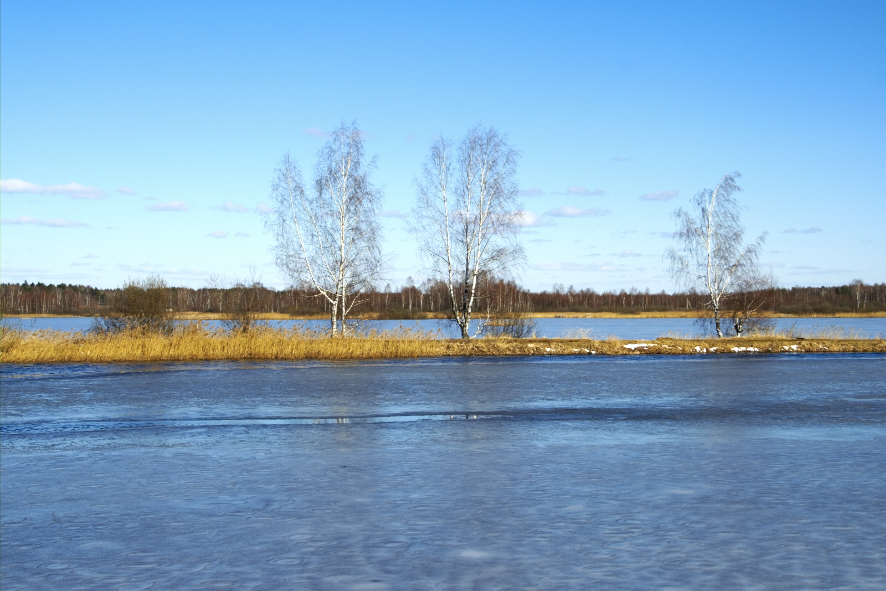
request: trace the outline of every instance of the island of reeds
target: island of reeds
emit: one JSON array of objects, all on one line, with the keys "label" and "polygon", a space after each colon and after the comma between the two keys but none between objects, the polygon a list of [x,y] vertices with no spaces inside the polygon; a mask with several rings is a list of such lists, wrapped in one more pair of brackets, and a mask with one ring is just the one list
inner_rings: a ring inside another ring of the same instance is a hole
[{"label": "island of reeds", "polygon": [[0,337],[0,360],[6,364],[140,362],[206,361],[211,360],[337,360],[392,359],[465,356],[632,355],[691,355],[789,353],[886,352],[886,340],[845,338],[840,335],[803,337],[775,334],[728,338],[693,339],[664,336],[653,341],[599,340],[585,338],[521,339],[504,336],[473,339],[442,339],[435,333],[407,329],[385,332],[372,331],[345,336],[329,337],[328,333],[300,328],[280,329],[258,326],[247,331],[218,329],[210,330],[196,322],[177,326],[169,333],[135,328],[114,332],[75,333],[55,331],[29,331],[6,325]]}]

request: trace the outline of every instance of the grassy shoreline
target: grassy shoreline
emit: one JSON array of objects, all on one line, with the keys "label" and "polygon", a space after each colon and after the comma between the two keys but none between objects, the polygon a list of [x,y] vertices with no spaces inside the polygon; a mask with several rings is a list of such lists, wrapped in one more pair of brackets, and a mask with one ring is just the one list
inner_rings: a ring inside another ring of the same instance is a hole
[{"label": "grassy shoreline", "polygon": [[11,364],[149,362],[191,361],[404,359],[411,358],[486,356],[609,355],[672,355],[861,352],[886,353],[886,339],[802,338],[784,336],[764,336],[720,339],[712,338],[691,339],[663,337],[651,341],[637,340],[596,340],[579,338],[535,339],[488,338],[465,341],[458,339],[438,339],[434,333],[405,330],[345,338],[328,338],[318,333],[265,329],[246,334],[207,331],[196,325],[170,336],[147,334],[121,334],[109,336],[55,331],[4,331],[0,344],[0,363]]}]

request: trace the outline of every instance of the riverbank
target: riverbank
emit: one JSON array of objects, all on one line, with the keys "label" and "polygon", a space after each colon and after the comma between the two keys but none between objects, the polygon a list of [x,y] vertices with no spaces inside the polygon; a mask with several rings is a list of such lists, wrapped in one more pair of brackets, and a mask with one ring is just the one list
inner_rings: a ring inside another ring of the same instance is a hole
[{"label": "riverbank", "polygon": [[391,359],[466,356],[623,355],[674,355],[855,352],[886,353],[886,339],[799,338],[771,336],[715,339],[711,338],[689,339],[663,337],[651,341],[601,340],[571,338],[557,339],[530,339],[488,338],[471,340],[439,339],[435,333],[412,330],[402,330],[345,338],[329,338],[319,333],[307,331],[262,329],[246,334],[204,330],[197,325],[169,336],[146,334],[121,334],[108,336],[54,331],[4,331],[0,344],[0,362],[12,364],[145,362],[232,360],[334,360]]}]

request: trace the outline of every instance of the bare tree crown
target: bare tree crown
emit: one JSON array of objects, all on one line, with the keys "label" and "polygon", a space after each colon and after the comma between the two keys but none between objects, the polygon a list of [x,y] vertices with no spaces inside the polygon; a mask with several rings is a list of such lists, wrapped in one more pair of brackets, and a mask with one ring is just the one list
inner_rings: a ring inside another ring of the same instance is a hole
[{"label": "bare tree crown", "polygon": [[299,165],[286,153],[279,164],[272,190],[274,210],[267,220],[267,227],[275,236],[277,265],[296,284],[309,284],[329,303],[332,333],[336,333],[339,320],[344,331],[347,316],[360,300],[359,296],[378,278],[382,263],[380,244],[381,230],[377,217],[382,198],[382,191],[373,185],[370,178],[376,167],[375,159],[365,160],[362,134],[355,121],[349,126],[342,124],[319,152],[314,170],[312,191],[306,190]]},{"label": "bare tree crown", "polygon": [[714,316],[715,329],[719,337],[723,335],[720,322],[721,310],[733,294],[737,293],[743,286],[757,285],[760,277],[758,266],[760,250],[765,240],[765,234],[761,235],[752,243],[744,245],[744,228],[740,222],[740,209],[734,195],[741,190],[737,183],[740,173],[734,172],[722,177],[715,188],[702,190],[692,200],[692,212],[680,208],[673,213],[678,227],[675,237],[679,247],[669,249],[665,254],[670,263],[670,275],[687,288],[696,288],[704,291],[709,298],[708,305]]},{"label": "bare tree crown", "polygon": [[412,212],[411,228],[417,238],[420,251],[428,265],[429,275],[448,284],[452,317],[458,324],[464,337],[469,338],[472,311],[482,292],[483,277],[510,275],[523,261],[525,256],[517,237],[522,214],[517,199],[516,169],[519,153],[509,145],[506,138],[494,129],[475,126],[455,147],[452,141],[441,137],[433,143],[416,184],[417,203]]}]

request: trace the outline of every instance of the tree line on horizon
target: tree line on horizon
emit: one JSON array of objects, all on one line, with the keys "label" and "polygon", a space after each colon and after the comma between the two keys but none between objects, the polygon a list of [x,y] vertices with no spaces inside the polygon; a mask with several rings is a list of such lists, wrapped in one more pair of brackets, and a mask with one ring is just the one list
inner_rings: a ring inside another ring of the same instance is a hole
[{"label": "tree line on horizon", "polygon": [[[692,290],[669,293],[635,289],[597,291],[556,284],[549,290],[534,292],[521,287],[513,281],[494,279],[484,280],[485,297],[479,308],[480,314],[501,315],[545,313],[610,313],[639,314],[645,312],[696,311],[705,309],[707,294]],[[0,284],[0,307],[3,315],[36,314],[105,315],[112,301],[126,288],[98,288],[86,285],[30,283],[26,282]],[[811,287],[773,288],[762,311],[773,313],[803,315],[886,311],[886,283],[866,284],[860,280],[847,285]],[[448,313],[448,290],[445,284],[426,280],[417,286],[409,278],[403,286],[372,289],[366,292],[357,312],[371,314],[380,318],[401,319],[416,318],[428,313]],[[253,281],[246,286],[255,294],[254,307],[257,312],[297,315],[326,315],[329,304],[315,291],[307,287],[276,290]],[[167,286],[163,282],[164,307],[176,313],[194,312],[223,314],[231,311],[244,286],[190,288]]]}]

